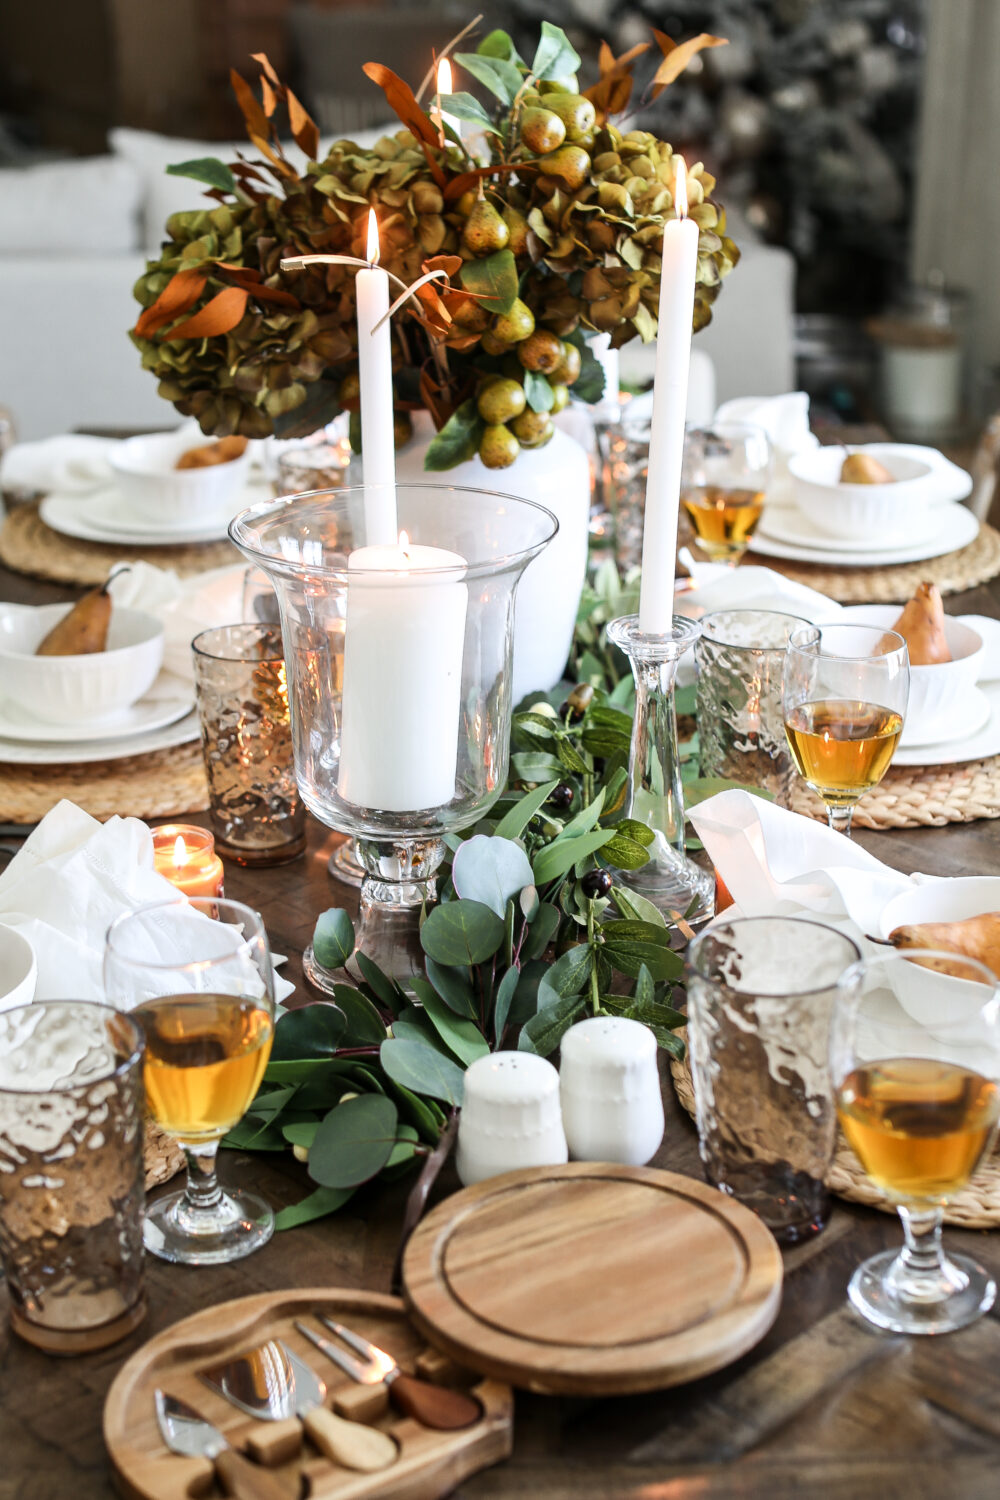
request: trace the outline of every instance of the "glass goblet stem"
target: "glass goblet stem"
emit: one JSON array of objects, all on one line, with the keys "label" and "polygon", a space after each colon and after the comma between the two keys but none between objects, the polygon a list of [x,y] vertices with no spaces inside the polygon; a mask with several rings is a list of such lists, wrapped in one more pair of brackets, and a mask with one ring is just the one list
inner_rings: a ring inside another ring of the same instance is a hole
[{"label": "glass goblet stem", "polygon": [[895,1296],[905,1301],[937,1302],[964,1288],[969,1280],[964,1273],[945,1256],[942,1245],[943,1212],[940,1206],[921,1208],[900,1204],[898,1210],[903,1229],[905,1242],[886,1278]]},{"label": "glass goblet stem", "polygon": [[841,833],[850,839],[852,835],[852,823],[854,804],[846,806],[838,806],[827,804],[828,825],[833,831]]},{"label": "glass goblet stem", "polygon": [[186,1158],[187,1178],[184,1196],[178,1206],[178,1212],[196,1231],[199,1221],[204,1223],[221,1201],[222,1193],[217,1179],[216,1166],[218,1141],[197,1144],[181,1143]]}]

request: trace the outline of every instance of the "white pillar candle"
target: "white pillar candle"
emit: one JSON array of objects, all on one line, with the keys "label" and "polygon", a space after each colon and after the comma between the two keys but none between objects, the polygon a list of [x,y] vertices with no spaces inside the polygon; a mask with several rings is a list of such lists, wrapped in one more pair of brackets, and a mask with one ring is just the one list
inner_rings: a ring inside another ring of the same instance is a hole
[{"label": "white pillar candle", "polygon": [[394,812],[427,810],[447,803],[455,796],[468,588],[461,573],[443,574],[432,582],[421,576],[429,571],[466,568],[465,557],[437,547],[411,545],[402,532],[398,544],[361,547],[349,556],[346,614],[340,760],[338,795],[356,806]]},{"label": "white pillar candle", "polygon": [[[392,547],[396,539],[395,470],[391,341],[388,274],[378,265],[379,249],[378,228],[374,210],[370,210],[367,251],[369,266],[357,272],[356,290],[363,474],[365,490],[366,541],[370,544]],[[384,318],[382,325],[376,333],[376,325]]]},{"label": "white pillar candle", "polygon": [[686,168],[683,158],[677,156],[674,199],[678,218],[665,224],[659,298],[653,409],[645,506],[639,615],[640,630],[649,633],[668,633],[672,626],[679,497],[683,452],[699,232],[697,224],[687,217]]}]

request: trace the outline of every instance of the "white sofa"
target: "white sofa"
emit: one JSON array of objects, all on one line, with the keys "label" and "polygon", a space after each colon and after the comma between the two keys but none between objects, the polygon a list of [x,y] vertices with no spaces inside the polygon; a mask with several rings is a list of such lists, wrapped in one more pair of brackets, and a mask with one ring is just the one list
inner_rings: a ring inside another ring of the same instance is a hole
[{"label": "white sofa", "polygon": [[[176,424],[176,412],[156,395],[156,381],[140,368],[138,353],[127,335],[139,311],[131,290],[145,266],[146,249],[157,252],[164,222],[172,211],[199,206],[200,188],[194,181],[164,175],[166,165],[207,155],[232,156],[227,144],[177,140],[131,129],[112,130],[110,155],[0,172],[0,405],[11,410],[20,439],[34,439],[78,427],[154,428]],[[697,346],[713,357],[719,401],[738,395],[775,393],[793,388],[792,337],[795,268],[785,251],[745,244],[743,262],[724,288],[712,325],[697,339]],[[623,375],[639,380],[652,373],[652,349],[632,344],[623,353]],[[383,131],[364,132],[374,140]]]}]

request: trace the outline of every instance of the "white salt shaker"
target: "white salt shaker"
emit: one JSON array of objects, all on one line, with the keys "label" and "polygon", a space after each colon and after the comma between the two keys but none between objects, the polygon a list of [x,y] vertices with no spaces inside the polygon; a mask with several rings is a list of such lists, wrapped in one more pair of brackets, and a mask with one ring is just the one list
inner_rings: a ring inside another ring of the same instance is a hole
[{"label": "white salt shaker", "polygon": [[468,1067],[464,1076],[464,1093],[456,1151],[456,1167],[462,1183],[467,1186],[487,1178],[519,1168],[564,1164],[569,1156],[561,1118],[559,1075],[551,1063],[532,1053],[509,1051],[482,1056]]},{"label": "white salt shaker", "polygon": [[657,1042],[649,1028],[633,1020],[616,1017],[592,1017],[573,1026],[564,1035],[561,1045],[560,1089],[563,1121],[570,1153],[574,1159],[641,1165],[651,1160],[664,1134],[664,1112],[657,1065]]}]

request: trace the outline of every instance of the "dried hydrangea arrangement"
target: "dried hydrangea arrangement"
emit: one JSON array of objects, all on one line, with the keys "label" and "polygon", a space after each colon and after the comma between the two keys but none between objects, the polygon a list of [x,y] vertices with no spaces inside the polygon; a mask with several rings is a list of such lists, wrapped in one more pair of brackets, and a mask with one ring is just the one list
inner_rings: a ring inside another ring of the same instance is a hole
[{"label": "dried hydrangea arrangement", "polygon": [[[604,48],[599,82],[579,94],[575,72],[580,60],[561,30],[546,22],[531,66],[520,59],[505,32],[492,32],[474,52],[454,56],[492,98],[490,110],[467,92],[442,96],[428,115],[406,83],[378,63],[365,65],[405,127],[366,149],[347,139],[334,143],[320,162],[317,126],[259,53],[261,99],[237,73],[231,76],[257,159],[200,160],[169,169],[207,183],[214,206],[170,216],[163,250],[134,288],[143,310],[131,335],[166,399],[212,434],[303,436],[359,405],[353,268],[325,263],[282,273],[282,257],[320,253],[363,256],[369,206],[378,212],[382,265],[408,286],[434,268],[447,275],[422,287],[392,321],[397,444],[407,440],[412,410],[427,409],[437,429],[425,467],[443,470],[478,453],[490,468],[505,468],[526,448],[545,444],[570,390],[583,401],[600,399],[604,377],[586,342],[588,333],[607,332],[613,345],[655,338],[663,223],[674,215],[672,147],[651,134],[618,126],[632,92],[631,65],[646,45],[617,58]],[[694,328],[701,328],[739,251],[725,233],[725,212],[712,198],[715,180],[699,162],[687,170],[688,199],[700,232]],[[663,57],[652,87],[655,97],[713,37],[701,36],[681,46],[655,32]],[[283,109],[307,164],[300,172],[284,152],[275,123]],[[482,144],[481,161],[460,138],[451,120],[468,121]]]}]

